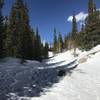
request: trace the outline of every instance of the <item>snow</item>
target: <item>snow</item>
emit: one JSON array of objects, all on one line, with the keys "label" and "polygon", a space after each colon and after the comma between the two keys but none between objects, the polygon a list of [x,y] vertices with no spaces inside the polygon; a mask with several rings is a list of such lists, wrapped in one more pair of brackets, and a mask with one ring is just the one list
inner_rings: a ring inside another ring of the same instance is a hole
[{"label": "snow", "polygon": [[[48,90],[50,91],[45,94],[47,95],[41,95],[43,96],[36,98],[38,97],[34,97],[30,99],[33,100],[100,100],[100,45],[98,45],[98,46],[94,48],[88,52],[83,52],[82,54],[82,51],[78,59],[82,57],[90,55],[90,57],[88,57],[88,61],[86,63],[80,64],[79,65],[74,71],[72,75],[70,76],[68,76],[68,75],[63,78],[64,79],[59,82],[59,83],[52,85],[54,86],[50,89]],[[55,59],[56,59],[55,61],[61,60],[63,57],[65,60],[65,56],[63,56],[69,52],[61,54],[60,55],[57,60],[56,58],[58,57],[56,55]],[[97,52],[96,54],[92,55],[90,54],[95,52],[96,52]]]},{"label": "snow", "polygon": [[49,58],[53,57],[54,56],[53,52],[50,52],[49,50]]},{"label": "snow", "polygon": [[[71,62],[75,60],[75,58],[72,54],[72,51],[68,51],[66,52],[57,54],[53,57],[48,60],[47,63],[48,64],[56,63],[52,66],[47,67],[50,68],[48,67],[52,68],[50,67],[54,68],[58,66],[57,65],[61,66],[66,65]],[[50,55],[51,55],[51,54],[50,53]],[[60,63],[59,64],[59,62],[60,62]]]},{"label": "snow", "polygon": [[[56,63],[60,63],[56,65],[57,64],[53,63],[51,64],[43,62],[41,63],[37,61],[27,60],[26,61],[22,63],[23,62],[19,59],[15,58],[9,58],[11,57],[3,59],[0,62],[0,100],[23,100],[25,97],[25,100],[31,97],[35,97],[45,93],[42,91],[46,91],[46,88],[51,88],[54,83],[58,83],[60,79],[58,76],[58,74],[59,70],[63,69],[67,71],[66,67],[68,67],[68,65],[64,66],[66,65],[60,66],[61,61]],[[71,61],[73,62],[69,62],[67,63],[71,65],[76,61]],[[56,66],[56,68],[52,68],[52,65],[54,65]],[[70,70],[69,68],[68,71]]]},{"label": "snow", "polygon": [[[52,52],[49,52],[49,56],[50,58],[45,62],[47,63],[43,62],[41,63],[37,61],[27,60],[22,64],[21,65],[21,60],[16,58],[6,58],[0,61],[0,100],[100,100],[100,44],[89,51],[86,51],[82,52],[81,50],[77,49],[77,55],[79,56],[75,57],[73,55],[73,50],[68,51],[54,55],[53,54]],[[58,74],[59,70],[65,70],[66,72],[66,76],[62,77],[58,77]],[[84,63],[79,63],[79,60],[83,58],[87,58],[87,61]],[[73,66],[77,66],[76,65],[78,64],[77,68]]]}]

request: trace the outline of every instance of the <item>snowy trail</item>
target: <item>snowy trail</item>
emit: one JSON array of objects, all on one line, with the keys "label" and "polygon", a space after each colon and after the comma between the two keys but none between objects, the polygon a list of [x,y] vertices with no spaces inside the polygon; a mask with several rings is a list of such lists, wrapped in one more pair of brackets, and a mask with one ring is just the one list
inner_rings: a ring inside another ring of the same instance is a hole
[{"label": "snowy trail", "polygon": [[27,60],[24,64],[20,64],[20,59],[10,58],[4,58],[0,63],[0,100],[19,100],[22,96],[22,99],[24,95],[25,100],[26,100],[26,97],[36,97],[42,95],[39,93],[43,93],[45,88],[49,88],[53,86],[52,85],[59,82],[60,81],[60,77],[58,76],[59,70],[63,70],[67,73],[70,73],[70,75],[75,68],[76,68],[75,63],[76,63],[76,59],[71,59],[68,61],[67,62],[63,59],[62,59],[63,61],[58,60],[60,61],[49,63],[47,61],[47,65],[46,63],[40,63],[36,61],[31,61]]},{"label": "snowy trail", "polygon": [[[0,62],[0,100],[100,100],[100,45],[87,52],[81,52],[80,50],[76,50],[79,55],[78,57],[74,57],[72,54],[73,51],[69,51],[58,54],[52,57],[45,63],[40,63],[36,61],[32,61],[28,60],[23,64],[20,64],[20,59],[8,58],[7,58]],[[63,77],[58,76],[59,71],[60,71],[63,70],[66,72],[66,75]],[[81,58],[85,58],[87,59],[86,62],[82,63],[78,63]],[[77,63],[79,65],[76,67]]]},{"label": "snowy trail", "polygon": [[61,82],[56,84],[49,90],[50,91],[45,94],[47,95],[42,95],[42,96],[38,98],[37,97],[35,98],[30,99],[33,100],[54,100],[52,99],[57,100],[100,100],[100,52],[99,52],[94,55],[90,55],[90,57],[87,62],[79,65],[74,71],[71,76],[68,76],[64,77],[64,79],[60,81]]}]

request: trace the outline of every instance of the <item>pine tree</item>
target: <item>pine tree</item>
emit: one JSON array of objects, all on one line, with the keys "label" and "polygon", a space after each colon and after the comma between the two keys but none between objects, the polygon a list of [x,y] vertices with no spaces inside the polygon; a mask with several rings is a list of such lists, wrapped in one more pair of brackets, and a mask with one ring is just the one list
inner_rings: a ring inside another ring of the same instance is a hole
[{"label": "pine tree", "polygon": [[[87,42],[83,44],[85,44],[85,47],[84,48],[88,50],[89,49],[90,49],[100,43],[100,37],[99,39],[100,35],[100,20],[98,16],[99,16],[98,13],[97,9],[96,11],[96,6],[93,1],[94,0],[89,0],[88,7],[88,16],[85,21],[85,30],[86,32],[85,37],[86,37],[84,42]],[[87,43],[89,44],[86,44]]]},{"label": "pine tree", "polygon": [[79,33],[78,35],[77,33],[77,38],[79,39],[76,39],[77,44],[78,48],[82,49],[83,48],[85,44],[82,42],[86,41],[84,39],[85,34],[84,36],[85,32],[85,25],[83,24],[81,25],[81,29]]},{"label": "pine tree", "polygon": [[75,40],[75,37],[78,31],[77,28],[77,24],[75,14],[73,14],[72,27],[72,39]]},{"label": "pine tree", "polygon": [[35,47],[36,43],[35,45],[36,38],[36,35],[34,29],[31,29],[32,42],[33,46],[33,59],[35,59],[35,54],[36,50],[35,52]]},{"label": "pine tree", "polygon": [[88,3],[88,16],[85,21],[86,28],[86,32],[87,31],[91,30],[90,31],[92,30],[92,26],[95,21],[94,18],[95,17],[94,12],[94,4],[93,0],[89,0]]},{"label": "pine tree", "polygon": [[67,51],[68,47],[68,39],[69,39],[68,35],[65,35],[64,38],[64,49],[66,49]]},{"label": "pine tree", "polygon": [[63,48],[63,41],[61,33],[59,31],[58,40],[58,52],[62,52]]},{"label": "pine tree", "polygon": [[85,31],[85,25],[83,23],[81,27],[81,32],[84,33]]},{"label": "pine tree", "polygon": [[49,46],[47,42],[45,44],[45,58],[49,58],[48,57]]},{"label": "pine tree", "polygon": [[55,54],[57,51],[57,36],[56,29],[54,29],[54,37],[53,50]]},{"label": "pine tree", "polygon": [[2,0],[0,0],[0,58],[4,57],[3,56],[3,38],[4,30],[4,26],[3,22],[4,18],[3,20],[2,10],[4,3],[4,1]]},{"label": "pine tree", "polygon": [[94,0],[89,0],[88,5],[88,15],[85,21],[85,27],[83,31],[83,27],[81,30],[79,35],[78,36],[78,41],[77,42],[78,44],[81,48],[82,49],[88,50],[97,45],[98,44],[100,44],[100,14],[98,10],[96,10],[96,6],[93,1]]},{"label": "pine tree", "polygon": [[42,56],[41,43],[41,38],[40,37],[38,28],[36,28],[36,34],[34,44],[34,49],[35,53],[34,57],[35,55],[35,60],[37,60],[41,61],[42,60]]},{"label": "pine tree", "polygon": [[74,49],[74,55],[76,55],[76,52],[77,42],[76,43],[77,39],[76,41],[77,37],[76,39],[78,31],[77,28],[77,24],[75,14],[73,14],[72,26],[72,30],[71,37],[72,46]]},{"label": "pine tree", "polygon": [[47,42],[46,41],[45,45],[42,45],[42,57],[45,59],[49,58],[48,57],[49,46]]},{"label": "pine tree", "polygon": [[3,53],[3,57],[7,56],[6,55],[5,45],[7,33],[8,33],[8,29],[9,23],[8,25],[9,21],[8,23],[8,17],[6,15],[4,18],[4,27],[3,40],[3,51],[4,49]]},{"label": "pine tree", "polygon": [[24,3],[23,4],[23,0],[16,0],[16,1],[11,10],[10,16],[9,19],[9,30],[6,40],[5,47],[7,52],[7,56],[16,57],[22,58],[25,59],[32,59],[33,57],[33,49],[32,38],[30,28],[29,21],[28,10]]},{"label": "pine tree", "polygon": [[94,9],[94,5],[93,0],[89,0],[88,5],[88,11],[89,17],[92,13],[93,14]]}]

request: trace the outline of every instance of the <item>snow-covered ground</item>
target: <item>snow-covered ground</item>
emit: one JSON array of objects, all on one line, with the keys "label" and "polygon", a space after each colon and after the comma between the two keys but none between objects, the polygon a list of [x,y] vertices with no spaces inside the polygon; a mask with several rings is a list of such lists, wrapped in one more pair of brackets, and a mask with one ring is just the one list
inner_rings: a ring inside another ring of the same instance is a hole
[{"label": "snow-covered ground", "polygon": [[[22,62],[18,59],[11,58],[7,58],[3,60],[0,61],[0,100],[100,100],[100,45],[99,45],[87,52],[81,52],[81,51],[77,49],[77,55],[79,56],[75,57],[73,55],[73,50],[58,54],[54,56],[53,55],[50,51],[49,55],[50,53],[50,59],[47,60],[46,63],[40,63],[36,61],[32,61],[28,60],[22,64],[19,62]],[[66,75],[67,76],[61,77],[58,76],[59,70],[64,70],[66,71]],[[80,59],[84,59],[82,58],[86,58],[86,61],[84,62],[80,62]],[[78,64],[78,65],[76,68],[75,66]]]},{"label": "snow-covered ground", "polygon": [[[45,88],[51,88],[54,83],[58,83],[60,79],[59,75],[58,77],[59,70],[61,70],[62,69],[68,71],[66,72],[71,72],[72,69],[68,67],[73,65],[74,67],[74,63],[77,61],[74,59],[69,60],[71,61],[65,61],[65,59],[62,59],[60,62],[60,59],[57,61],[51,63],[51,60],[56,59],[54,58],[56,57],[52,58],[46,62],[42,62],[42,63],[36,61],[32,61],[28,60],[22,63],[23,62],[19,59],[13,58],[6,58],[0,61],[0,100],[19,100],[22,96],[22,100],[24,96],[25,100],[28,98],[26,97],[37,97],[41,95],[45,90]],[[62,55],[63,54],[59,54],[57,58]],[[63,62],[64,62],[67,62],[64,65]],[[51,57],[53,56],[52,54]],[[54,66],[56,67],[53,67]]]},{"label": "snow-covered ground", "polygon": [[[79,64],[78,66],[73,72],[71,76],[66,75],[59,83],[52,85],[54,86],[50,89],[48,90],[50,91],[45,94],[47,95],[42,95],[41,97],[31,98],[31,100],[100,100],[100,45],[96,47],[91,50],[92,51],[80,53],[80,51],[79,54],[80,54],[79,59],[83,57],[86,57],[87,55],[88,59],[87,62],[83,63],[84,64]],[[64,53],[59,56],[59,55],[53,58],[56,60],[61,60],[67,58],[67,57],[69,53],[67,52],[65,53]],[[59,59],[56,59],[57,58]]]},{"label": "snow-covered ground", "polygon": [[[71,62],[75,60],[76,58],[71,54],[73,54],[73,50],[69,51],[62,53],[57,54],[49,59],[47,62],[47,64],[50,64],[52,66],[47,66],[49,69],[49,67],[52,68],[50,67],[54,68],[58,66],[61,66],[66,65]],[[52,53],[49,54],[52,56]],[[52,65],[53,63],[54,65]],[[54,63],[55,63],[56,64],[54,64]]]}]

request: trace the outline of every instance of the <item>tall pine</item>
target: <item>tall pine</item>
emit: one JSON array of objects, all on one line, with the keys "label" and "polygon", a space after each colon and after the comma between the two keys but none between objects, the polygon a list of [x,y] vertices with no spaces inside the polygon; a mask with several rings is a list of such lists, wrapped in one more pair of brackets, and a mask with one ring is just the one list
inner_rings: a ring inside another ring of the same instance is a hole
[{"label": "tall pine", "polygon": [[88,45],[84,45],[86,46],[84,48],[88,50],[89,49],[90,49],[100,43],[100,16],[97,10],[96,11],[96,6],[93,1],[94,0],[89,0],[88,5],[88,16],[85,21],[85,32],[86,30],[85,38],[85,42],[87,43],[84,43]]},{"label": "tall pine", "polygon": [[66,49],[67,51],[68,47],[68,42],[69,38],[68,35],[65,35],[64,38],[64,49]]},{"label": "tall pine", "polygon": [[76,35],[78,30],[77,29],[77,24],[75,14],[73,14],[72,27],[72,39],[75,40],[76,39]]},{"label": "tall pine", "polygon": [[78,34],[79,37],[77,42],[81,49],[86,50],[88,50],[99,44],[100,44],[100,10],[99,12],[96,8],[95,2],[94,4],[93,0],[89,0],[88,3],[88,15],[85,20],[85,26],[82,26],[82,28],[79,35]]},{"label": "tall pine", "polygon": [[92,13],[93,14],[94,9],[94,5],[93,0],[89,0],[88,3],[88,11],[89,17]]},{"label": "tall pine", "polygon": [[56,29],[54,29],[54,35],[53,46],[53,50],[55,54],[57,51],[57,36]]},{"label": "tall pine", "polygon": [[61,33],[59,31],[58,40],[58,52],[62,52],[63,50],[63,39]]},{"label": "tall pine", "polygon": [[36,60],[42,61],[40,60],[42,60],[41,53],[42,55],[41,50],[41,38],[40,37],[38,28],[36,28],[36,31],[34,44],[35,55],[34,55]]},{"label": "tall pine", "polygon": [[29,21],[28,10],[26,6],[23,1],[24,0],[16,0],[16,1],[11,10],[11,12],[9,18],[9,29],[6,40],[5,46],[7,54],[7,56],[16,57],[22,58],[25,59],[33,59],[33,50],[32,37],[30,29]]},{"label": "tall pine", "polygon": [[2,0],[0,0],[0,58],[4,57],[3,56],[3,40],[4,28],[3,19],[2,10],[4,3],[4,1]]},{"label": "tall pine", "polygon": [[74,56],[76,53],[76,49],[77,45],[76,40],[77,42],[77,35],[78,31],[77,28],[77,24],[75,14],[73,14],[72,27],[71,40],[72,45],[71,43],[72,47],[73,49],[74,47]]}]

